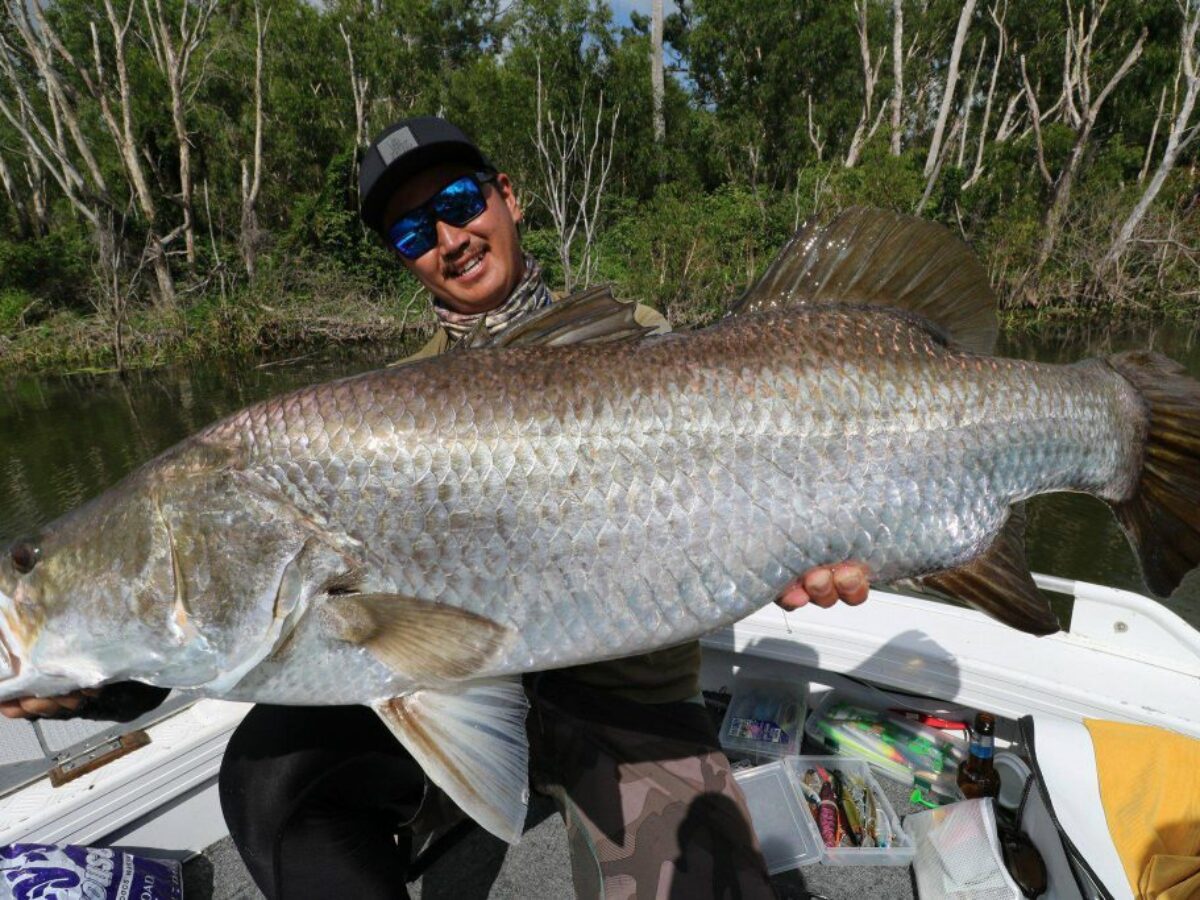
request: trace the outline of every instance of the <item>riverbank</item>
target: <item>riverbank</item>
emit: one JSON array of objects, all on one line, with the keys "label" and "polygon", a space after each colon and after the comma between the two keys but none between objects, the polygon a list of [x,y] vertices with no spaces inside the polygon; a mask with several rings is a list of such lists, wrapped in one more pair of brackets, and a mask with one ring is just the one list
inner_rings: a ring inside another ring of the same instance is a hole
[{"label": "riverbank", "polygon": [[[356,276],[343,268],[296,267],[262,273],[252,286],[242,283],[226,290],[210,284],[168,309],[138,305],[130,309],[57,309],[46,313],[38,303],[0,323],[0,375],[96,373],[153,369],[234,355],[277,359],[344,346],[386,344],[404,349],[417,347],[432,332],[434,321],[425,292],[402,271],[389,280],[370,270]],[[1162,325],[1193,332],[1200,328],[1200,305],[1171,306],[1152,312],[1143,307],[1046,304],[1008,308],[1001,304],[1000,319],[1003,333],[1011,339],[1043,338],[1057,342],[1093,342],[1098,334],[1148,333]],[[685,297],[650,296],[649,303],[665,310],[679,327],[692,327],[714,321],[737,291],[721,280]],[[631,271],[613,287],[618,296],[641,296],[646,288]]]},{"label": "riverbank", "polygon": [[299,288],[293,275],[287,284],[265,280],[252,289],[210,293],[191,305],[172,309],[140,308],[128,312],[61,310],[39,319],[36,314],[0,333],[0,375],[98,373],[149,369],[235,355],[272,357],[342,346],[376,343],[415,347],[431,333],[434,321],[423,293],[407,284],[381,288],[346,276],[312,271],[305,273]]}]

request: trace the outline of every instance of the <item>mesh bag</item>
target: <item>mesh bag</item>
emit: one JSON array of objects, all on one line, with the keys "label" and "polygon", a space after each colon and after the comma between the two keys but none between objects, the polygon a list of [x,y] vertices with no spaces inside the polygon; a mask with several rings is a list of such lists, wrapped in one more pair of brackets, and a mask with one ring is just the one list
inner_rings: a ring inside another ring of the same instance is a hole
[{"label": "mesh bag", "polygon": [[1009,877],[1004,866],[990,798],[960,802],[907,816],[903,826],[916,845],[913,865],[919,896],[924,900],[1022,900],[1022,893]]}]

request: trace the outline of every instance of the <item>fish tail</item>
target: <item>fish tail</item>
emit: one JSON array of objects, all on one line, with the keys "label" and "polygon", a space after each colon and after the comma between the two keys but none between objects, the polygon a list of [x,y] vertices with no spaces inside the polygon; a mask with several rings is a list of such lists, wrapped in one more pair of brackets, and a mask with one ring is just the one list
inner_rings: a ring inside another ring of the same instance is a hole
[{"label": "fish tail", "polygon": [[1160,597],[1169,596],[1187,573],[1200,564],[1200,383],[1186,375],[1183,366],[1164,356],[1150,351],[1132,351],[1111,356],[1105,361],[1134,387],[1146,407],[1148,423],[1140,470],[1132,495],[1111,504],[1138,557],[1147,586]]}]

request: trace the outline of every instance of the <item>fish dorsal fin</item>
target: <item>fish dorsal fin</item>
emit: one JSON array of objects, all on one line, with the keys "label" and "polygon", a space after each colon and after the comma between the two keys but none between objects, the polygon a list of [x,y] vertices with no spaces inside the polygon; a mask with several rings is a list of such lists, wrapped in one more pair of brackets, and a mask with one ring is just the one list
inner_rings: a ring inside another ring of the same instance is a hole
[{"label": "fish dorsal fin", "polygon": [[491,679],[468,683],[453,691],[421,690],[406,696],[374,702],[374,710],[427,774],[459,807],[492,834],[512,844],[522,836],[528,801],[528,745],[524,723],[529,704],[519,679]]},{"label": "fish dorsal fin", "polygon": [[1048,635],[1060,630],[1060,623],[1046,599],[1040,594],[1029,570],[1024,549],[1025,515],[1023,508],[1016,506],[1010,510],[1009,518],[989,548],[965,566],[920,577],[917,581],[933,591],[967,603],[1008,625],[1034,635]]},{"label": "fish dorsal fin", "polygon": [[733,315],[798,304],[862,304],[907,310],[937,325],[957,346],[979,353],[992,353],[998,331],[997,304],[981,262],[970,248],[940,224],[886,210],[856,207],[843,211],[830,224],[808,223],[793,236],[762,276],[730,309]]},{"label": "fish dorsal fin", "polygon": [[586,289],[571,295],[525,318],[495,335],[476,339],[472,347],[558,346],[579,343],[601,343],[634,340],[656,332],[654,327],[641,324],[636,317],[637,303],[615,299],[608,284]]},{"label": "fish dorsal fin", "polygon": [[366,594],[328,595],[319,611],[321,625],[329,637],[365,647],[376,659],[395,672],[409,677],[453,681],[471,678],[506,647],[514,634],[511,629],[483,616],[459,608],[397,594]]}]

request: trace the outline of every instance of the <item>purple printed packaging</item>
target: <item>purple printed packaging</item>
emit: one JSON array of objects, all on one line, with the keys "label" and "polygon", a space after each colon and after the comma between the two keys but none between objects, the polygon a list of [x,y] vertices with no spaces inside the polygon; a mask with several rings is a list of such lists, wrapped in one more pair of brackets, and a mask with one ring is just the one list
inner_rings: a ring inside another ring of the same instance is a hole
[{"label": "purple printed packaging", "polygon": [[183,900],[181,865],[178,861],[149,859],[111,848],[28,844],[17,844],[0,847],[0,900]]}]

